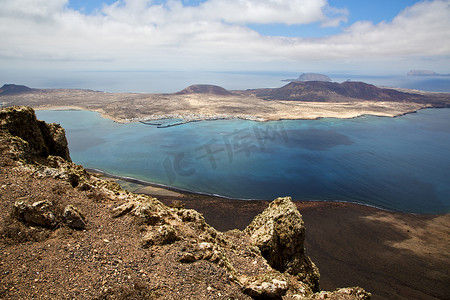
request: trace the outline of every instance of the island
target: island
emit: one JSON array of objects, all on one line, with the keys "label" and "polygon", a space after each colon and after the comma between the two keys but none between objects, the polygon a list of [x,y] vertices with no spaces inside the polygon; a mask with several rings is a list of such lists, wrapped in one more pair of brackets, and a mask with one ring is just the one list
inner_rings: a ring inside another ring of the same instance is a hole
[{"label": "island", "polygon": [[332,81],[331,78],[326,75],[322,74],[312,73],[303,73],[296,79],[285,79],[281,81],[285,81],[293,82],[297,81]]},{"label": "island", "polygon": [[363,115],[370,115],[392,117],[414,112],[420,109],[434,107],[450,107],[450,93],[436,93],[402,89],[384,88],[361,82],[345,82],[341,83],[321,81],[295,81],[278,88],[268,88],[241,90],[229,90],[213,85],[192,85],[179,92],[169,94],[133,93],[114,93],[77,89],[33,89],[9,84],[0,88],[0,101],[4,107],[19,105],[31,106],[35,109],[81,109],[99,112],[105,117],[118,122],[146,122],[151,123],[156,120],[177,119],[177,124],[195,121],[222,119],[242,119],[258,121],[265,121],[287,119],[313,119],[329,117],[340,118],[351,118]]},{"label": "island", "polygon": [[450,74],[443,74],[437,73],[433,71],[429,70],[412,70],[407,73],[407,76],[450,76]]}]

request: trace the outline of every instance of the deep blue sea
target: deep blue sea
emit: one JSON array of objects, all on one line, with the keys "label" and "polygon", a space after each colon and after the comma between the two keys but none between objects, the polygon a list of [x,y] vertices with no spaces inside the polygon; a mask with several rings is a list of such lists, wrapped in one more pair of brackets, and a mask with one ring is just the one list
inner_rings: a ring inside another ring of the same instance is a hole
[{"label": "deep blue sea", "polygon": [[191,191],[242,199],[273,199],[280,196],[291,196],[295,200],[343,201],[354,202],[391,210],[418,213],[450,213],[450,109],[425,109],[416,113],[394,118],[367,116],[350,119],[293,120],[265,122],[234,120],[203,121],[165,128],[159,128],[139,123],[119,124],[103,118],[97,113],[85,111],[37,111],[38,118],[51,122],[59,123],[66,129],[72,160],[79,164],[114,174],[170,186]]}]

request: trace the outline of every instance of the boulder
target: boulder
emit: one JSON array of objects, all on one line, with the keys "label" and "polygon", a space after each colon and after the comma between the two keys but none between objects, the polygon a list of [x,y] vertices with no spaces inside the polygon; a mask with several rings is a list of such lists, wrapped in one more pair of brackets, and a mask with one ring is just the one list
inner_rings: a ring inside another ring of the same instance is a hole
[{"label": "boulder", "polygon": [[281,299],[282,296],[285,295],[288,290],[289,286],[286,278],[281,274],[277,272],[274,271],[262,274],[248,278],[241,278],[240,280],[243,287],[243,291],[255,299]]},{"label": "boulder", "polygon": [[319,291],[319,271],[312,261],[306,256],[304,244],[305,236],[305,229],[302,217],[296,207],[292,202],[290,197],[276,198],[260,215],[256,216],[249,226],[244,230],[250,237],[250,243],[260,249],[261,253],[271,267],[281,272],[286,272],[293,275],[298,276],[300,280],[308,284],[313,291]]},{"label": "boulder", "polygon": [[86,220],[84,216],[75,206],[71,205],[67,205],[64,210],[63,215],[63,222],[69,227],[75,229],[84,229],[86,226]]},{"label": "boulder", "polygon": [[155,226],[155,228],[147,233],[142,240],[142,246],[146,248],[147,247],[149,247],[153,245],[159,245],[170,244],[180,239],[180,238],[176,229],[171,225],[163,225],[159,226]]},{"label": "boulder", "polygon": [[28,205],[25,201],[16,201],[13,207],[13,215],[18,219],[28,225],[34,226],[38,225],[44,227],[51,228],[55,227],[56,223],[56,219],[54,214],[51,210],[52,204],[49,200],[45,200],[41,201],[38,201]]}]

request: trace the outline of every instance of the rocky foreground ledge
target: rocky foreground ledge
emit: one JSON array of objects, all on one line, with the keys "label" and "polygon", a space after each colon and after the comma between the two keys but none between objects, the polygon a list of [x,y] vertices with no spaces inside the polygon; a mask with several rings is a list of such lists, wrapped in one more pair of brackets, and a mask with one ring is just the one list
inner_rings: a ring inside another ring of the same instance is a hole
[{"label": "rocky foreground ledge", "polygon": [[175,205],[169,208],[153,197],[132,194],[122,189],[114,182],[102,180],[71,162],[64,131],[59,125],[37,121],[33,109],[24,107],[12,107],[0,110],[0,298],[15,299],[45,298],[113,299],[370,299],[370,294],[358,287],[340,289],[332,292],[320,291],[318,269],[306,254],[304,245],[305,229],[302,217],[289,197],[276,199],[242,231],[236,230],[220,232],[208,225],[200,213]]}]

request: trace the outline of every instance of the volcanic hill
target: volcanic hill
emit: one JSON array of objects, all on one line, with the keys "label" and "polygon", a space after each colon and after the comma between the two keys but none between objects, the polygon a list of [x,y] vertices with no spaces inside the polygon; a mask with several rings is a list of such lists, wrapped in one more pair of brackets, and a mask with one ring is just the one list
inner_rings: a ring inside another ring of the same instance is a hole
[{"label": "volcanic hill", "polygon": [[33,91],[33,89],[23,85],[9,84],[4,84],[0,89],[0,94],[3,95],[11,95],[16,94],[25,93]]},{"label": "volcanic hill", "polygon": [[198,85],[192,85],[174,94],[177,94],[175,95],[192,94],[203,94],[222,95],[229,95],[233,94],[224,88],[216,85],[196,84]]}]

